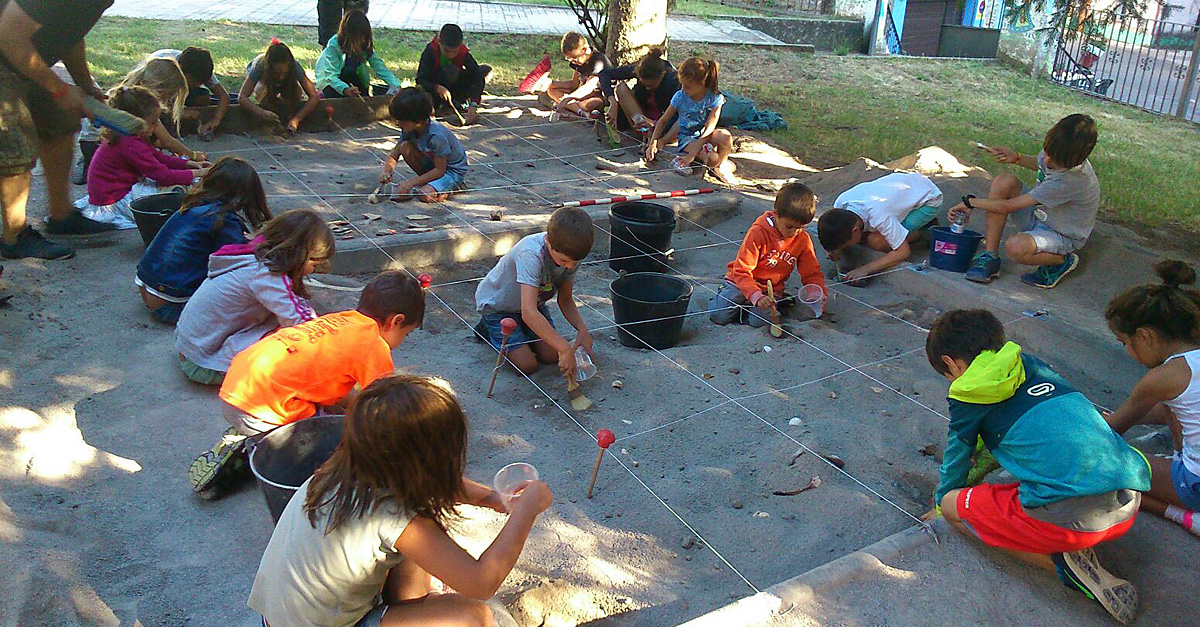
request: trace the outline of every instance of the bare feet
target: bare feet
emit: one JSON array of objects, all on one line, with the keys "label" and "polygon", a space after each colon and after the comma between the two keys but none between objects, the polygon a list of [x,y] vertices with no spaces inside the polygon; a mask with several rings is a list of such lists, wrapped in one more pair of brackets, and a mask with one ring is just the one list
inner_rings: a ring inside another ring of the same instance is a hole
[{"label": "bare feet", "polygon": [[728,186],[734,186],[739,184],[739,181],[735,174],[735,168],[728,160],[711,170],[714,176],[721,182]]}]

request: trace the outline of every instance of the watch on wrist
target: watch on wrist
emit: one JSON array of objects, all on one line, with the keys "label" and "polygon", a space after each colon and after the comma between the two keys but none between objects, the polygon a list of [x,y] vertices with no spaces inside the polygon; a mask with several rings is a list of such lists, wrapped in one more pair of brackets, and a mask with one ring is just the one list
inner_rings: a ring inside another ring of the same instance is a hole
[{"label": "watch on wrist", "polygon": [[973,194],[969,194],[962,197],[962,203],[969,209],[973,210],[975,207],[971,204],[971,200],[977,197]]}]

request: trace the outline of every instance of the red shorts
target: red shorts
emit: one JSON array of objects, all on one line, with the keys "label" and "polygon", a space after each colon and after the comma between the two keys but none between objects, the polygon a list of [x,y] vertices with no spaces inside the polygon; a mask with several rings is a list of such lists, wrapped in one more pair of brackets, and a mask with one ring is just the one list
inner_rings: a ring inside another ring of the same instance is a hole
[{"label": "red shorts", "polygon": [[959,516],[983,542],[991,546],[1029,553],[1046,554],[1078,551],[1122,536],[1131,528],[1135,517],[1101,531],[1086,532],[1067,529],[1033,518],[1026,513],[1019,501],[1017,483],[1009,484],[984,484],[961,490],[958,495],[956,505]]}]

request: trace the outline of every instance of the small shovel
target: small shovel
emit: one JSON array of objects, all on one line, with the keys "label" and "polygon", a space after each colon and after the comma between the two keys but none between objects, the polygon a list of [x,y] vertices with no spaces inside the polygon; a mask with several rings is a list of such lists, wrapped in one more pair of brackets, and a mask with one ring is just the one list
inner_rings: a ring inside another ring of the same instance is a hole
[{"label": "small shovel", "polygon": [[769,279],[767,282],[768,292],[767,296],[770,300],[770,311],[769,315],[771,324],[769,332],[774,338],[781,338],[783,334],[781,323],[781,317],[777,307],[772,283]]}]

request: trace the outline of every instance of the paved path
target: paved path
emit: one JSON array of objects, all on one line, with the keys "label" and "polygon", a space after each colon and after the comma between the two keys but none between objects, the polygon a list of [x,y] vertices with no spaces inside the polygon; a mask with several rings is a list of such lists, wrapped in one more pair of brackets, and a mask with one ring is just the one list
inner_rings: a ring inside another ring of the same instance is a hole
[{"label": "paved path", "polygon": [[[369,14],[374,25],[400,29],[434,31],[447,22],[457,23],[467,32],[530,34],[559,34],[580,28],[577,19],[570,9],[562,7],[446,0],[371,0]],[[117,0],[106,15],[161,19],[229,20],[234,21],[316,26],[316,0]],[[708,21],[696,18],[668,17],[668,35],[672,40],[740,44],[782,44],[778,40],[729,20]]]}]

